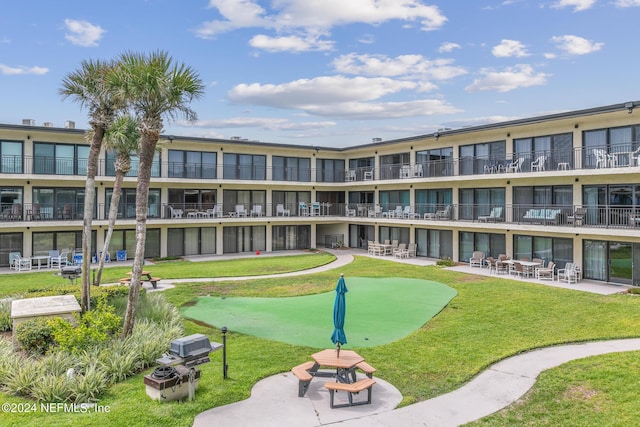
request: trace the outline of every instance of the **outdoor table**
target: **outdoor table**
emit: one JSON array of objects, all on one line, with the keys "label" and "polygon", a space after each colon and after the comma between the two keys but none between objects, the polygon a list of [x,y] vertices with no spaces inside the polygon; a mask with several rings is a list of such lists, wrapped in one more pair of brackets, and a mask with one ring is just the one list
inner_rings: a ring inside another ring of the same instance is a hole
[{"label": "outdoor table", "polygon": [[538,267],[542,265],[542,264],[538,262],[519,260],[515,260],[512,259],[508,260],[504,260],[500,262],[507,264],[512,264],[515,262],[517,262],[521,264],[523,268],[527,271],[527,276],[532,275],[534,272],[535,267]]},{"label": "outdoor table", "polygon": [[[145,280],[144,277],[146,277],[146,282],[147,281],[151,281],[152,277],[150,272],[148,271],[143,271],[142,270],[141,275],[142,280]],[[130,276],[132,275],[132,272],[127,272],[126,274]]]},{"label": "outdoor table", "polygon": [[[353,373],[357,364],[364,361],[364,358],[354,351],[348,350],[340,350],[339,357],[336,349],[326,349],[312,355],[312,357],[317,364],[321,366],[336,368],[336,382],[352,383]],[[316,376],[320,376],[316,372]]]},{"label": "outdoor table", "polygon": [[382,248],[381,254],[384,255],[391,255],[392,253],[393,245],[389,244],[382,244],[378,245]]},{"label": "outdoor table", "polygon": [[41,262],[42,260],[46,260],[46,264],[47,268],[50,268],[50,263],[51,257],[47,255],[43,255],[39,256],[31,256],[32,263],[33,261],[37,261],[37,266],[39,271],[41,267]]}]

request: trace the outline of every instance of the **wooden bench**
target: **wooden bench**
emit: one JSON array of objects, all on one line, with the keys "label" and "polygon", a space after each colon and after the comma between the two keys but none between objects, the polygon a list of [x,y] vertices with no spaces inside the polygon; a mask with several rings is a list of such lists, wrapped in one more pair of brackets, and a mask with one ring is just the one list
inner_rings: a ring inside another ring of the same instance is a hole
[{"label": "wooden bench", "polygon": [[365,373],[368,378],[372,378],[374,373],[376,372],[376,369],[364,361],[362,361],[356,365],[356,368],[360,369],[361,371]]},{"label": "wooden bench", "polygon": [[[161,278],[153,277],[152,277],[148,279],[141,279],[140,281],[141,283],[146,282],[150,283],[152,285],[153,289],[157,289],[157,282],[161,280]],[[123,278],[119,280],[119,283],[127,285],[130,285],[131,278]]]},{"label": "wooden bench", "polygon": [[[372,394],[372,386],[377,382],[371,378],[365,378],[353,383],[326,382],[324,386],[330,391],[330,408],[336,408],[360,405],[371,404]],[[338,405],[334,404],[334,393],[337,391],[344,391],[348,393],[348,403]],[[365,390],[368,390],[368,396],[366,401],[353,402],[353,395]]]},{"label": "wooden bench", "polygon": [[298,378],[299,382],[299,386],[298,397],[304,397],[305,394],[313,377],[313,376],[309,371],[313,369],[317,364],[313,361],[308,361],[291,369],[291,372]]}]

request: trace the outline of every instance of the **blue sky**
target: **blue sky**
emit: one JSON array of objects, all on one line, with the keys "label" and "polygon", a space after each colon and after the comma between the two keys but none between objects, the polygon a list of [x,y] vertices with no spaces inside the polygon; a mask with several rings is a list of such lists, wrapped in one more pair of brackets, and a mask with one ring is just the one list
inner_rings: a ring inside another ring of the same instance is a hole
[{"label": "blue sky", "polygon": [[58,94],[63,77],[78,68],[83,59],[112,59],[124,51],[147,52],[164,49],[177,61],[192,66],[206,85],[205,98],[192,105],[200,118],[196,123],[165,122],[166,134],[227,138],[236,137],[277,143],[342,147],[370,143],[372,138],[392,139],[430,133],[444,127],[456,128],[637,100],[640,80],[637,34],[640,0],[479,0],[457,1],[383,0],[187,0],[112,0],[106,3],[81,0],[3,2],[0,29],[0,123],[19,124],[25,118],[62,127],[67,119],[75,121],[78,127],[87,127],[86,111]]}]

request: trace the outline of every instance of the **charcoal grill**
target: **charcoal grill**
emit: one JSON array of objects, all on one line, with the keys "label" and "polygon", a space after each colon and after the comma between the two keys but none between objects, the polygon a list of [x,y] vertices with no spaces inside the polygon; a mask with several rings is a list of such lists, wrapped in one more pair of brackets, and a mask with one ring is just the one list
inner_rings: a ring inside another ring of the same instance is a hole
[{"label": "charcoal grill", "polygon": [[70,280],[71,285],[73,285],[75,280],[76,279],[81,275],[82,271],[81,267],[79,266],[65,266],[67,267],[62,267],[61,272],[62,273],[60,273],[62,277]]}]

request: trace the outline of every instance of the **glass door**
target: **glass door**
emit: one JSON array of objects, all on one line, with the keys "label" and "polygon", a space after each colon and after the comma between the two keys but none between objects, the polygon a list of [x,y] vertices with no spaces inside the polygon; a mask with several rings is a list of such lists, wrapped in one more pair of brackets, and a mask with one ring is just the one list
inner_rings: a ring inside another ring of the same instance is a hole
[{"label": "glass door", "polygon": [[632,284],[633,245],[631,243],[617,242],[609,242],[609,282],[628,284]]}]

